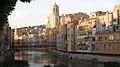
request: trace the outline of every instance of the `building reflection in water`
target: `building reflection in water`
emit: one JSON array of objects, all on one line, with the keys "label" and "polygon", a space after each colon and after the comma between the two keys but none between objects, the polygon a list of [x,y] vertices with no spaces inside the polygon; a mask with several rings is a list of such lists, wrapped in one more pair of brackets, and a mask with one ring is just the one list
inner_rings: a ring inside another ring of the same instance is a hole
[{"label": "building reflection in water", "polygon": [[89,62],[83,61],[72,59],[67,59],[59,56],[57,57],[52,54],[39,51],[22,51],[19,53],[15,53],[15,59],[18,60],[24,60],[28,61],[28,62],[30,65],[30,67],[43,67],[45,65],[52,65],[52,66],[56,64],[65,64],[69,66],[67,67],[104,67],[104,65],[99,63]]},{"label": "building reflection in water", "polygon": [[72,59],[74,60],[69,60],[72,62],[68,62],[68,67],[104,67],[104,65],[99,63],[92,62],[84,61],[76,60]]},{"label": "building reflection in water", "polygon": [[[52,65],[56,64],[56,60],[55,57],[54,57],[50,54],[44,52],[36,51],[22,51],[20,52],[16,52],[15,55],[15,60],[24,60],[29,61],[27,62],[31,65],[32,64],[36,64],[37,66],[37,64],[42,65]],[[35,65],[33,66],[36,67]]]}]

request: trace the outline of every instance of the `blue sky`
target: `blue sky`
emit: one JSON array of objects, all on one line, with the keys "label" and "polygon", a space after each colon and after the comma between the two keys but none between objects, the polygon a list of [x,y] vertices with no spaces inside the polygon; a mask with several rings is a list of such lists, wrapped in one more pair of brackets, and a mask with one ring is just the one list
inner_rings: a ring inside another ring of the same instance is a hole
[{"label": "blue sky", "polygon": [[30,3],[23,3],[18,1],[16,7],[14,8],[16,8],[11,14],[9,17],[9,22],[11,27],[13,28],[17,26],[18,27],[30,26],[37,25],[46,24],[46,17],[50,15],[52,12],[52,7],[56,1],[57,5],[58,3],[60,15],[63,14],[76,13],[81,12],[89,14],[92,12],[99,11],[111,11],[113,10],[115,5],[118,4],[120,4],[120,0],[34,0]]}]

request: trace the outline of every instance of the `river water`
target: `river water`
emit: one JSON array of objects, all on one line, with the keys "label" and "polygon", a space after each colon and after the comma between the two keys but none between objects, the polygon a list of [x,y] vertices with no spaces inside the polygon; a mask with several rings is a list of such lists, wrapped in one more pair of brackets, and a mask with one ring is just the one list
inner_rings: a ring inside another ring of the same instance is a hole
[{"label": "river water", "polygon": [[23,51],[17,52],[15,54],[15,60],[24,60],[28,61],[29,65],[29,67],[44,67],[44,65],[51,65],[49,66],[54,67],[54,65],[64,65],[68,67],[104,67],[104,64],[98,63],[93,62],[83,61],[72,59],[67,59],[63,57],[56,56],[51,53],[42,51],[34,50],[27,50]]}]

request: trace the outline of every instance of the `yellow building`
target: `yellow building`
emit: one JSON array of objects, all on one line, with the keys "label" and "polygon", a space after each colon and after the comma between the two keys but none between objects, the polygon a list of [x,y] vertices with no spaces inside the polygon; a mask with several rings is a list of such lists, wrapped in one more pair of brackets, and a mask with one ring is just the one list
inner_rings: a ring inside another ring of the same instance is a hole
[{"label": "yellow building", "polygon": [[120,19],[119,21],[120,17],[120,4],[116,4],[118,5],[115,5],[113,12],[113,25],[120,25]]},{"label": "yellow building", "polygon": [[15,30],[14,34],[14,38],[15,40],[22,39],[22,30],[19,28],[15,28],[14,32]]},{"label": "yellow building", "polygon": [[23,39],[22,30],[19,28],[15,28],[14,31],[14,45],[21,45],[22,39]]},{"label": "yellow building", "polygon": [[95,45],[93,46],[93,50],[95,53],[110,54],[120,54],[120,4],[119,4],[117,5],[116,5],[113,11],[114,12],[109,12],[108,14],[108,12],[104,15],[99,17],[99,21],[101,22],[101,26],[100,24],[96,25],[99,27],[97,28],[98,30],[96,34],[95,41]]},{"label": "yellow building", "polygon": [[97,33],[101,33],[108,32],[110,24],[111,26],[112,24],[112,20],[113,16],[112,12],[107,12],[109,11],[106,12],[99,11],[91,13],[90,18],[94,18],[96,23],[96,31]]},{"label": "yellow building", "polygon": [[94,49],[95,53],[99,53],[108,54],[120,54],[120,32],[111,32],[113,33],[108,33],[96,34],[96,39],[95,44],[96,42]]}]

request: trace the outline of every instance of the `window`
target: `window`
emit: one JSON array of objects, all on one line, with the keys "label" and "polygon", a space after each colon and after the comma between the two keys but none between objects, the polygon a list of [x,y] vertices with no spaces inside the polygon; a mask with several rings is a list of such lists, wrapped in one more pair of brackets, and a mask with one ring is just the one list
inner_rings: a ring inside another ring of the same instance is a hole
[{"label": "window", "polygon": [[110,35],[109,38],[109,40],[113,40],[114,39],[113,35]]},{"label": "window", "polygon": [[112,46],[110,44],[107,46]]},{"label": "window", "polygon": [[95,38],[92,38],[92,41],[95,41]]},{"label": "window", "polygon": [[106,45],[104,43],[103,48],[105,51],[106,49]]},{"label": "window", "polygon": [[98,39],[101,40],[104,38],[101,36],[99,36]]},{"label": "window", "polygon": [[113,22],[116,22],[117,20],[118,19],[113,19]]},{"label": "window", "polygon": [[53,8],[53,12],[57,11],[56,10],[56,8]]},{"label": "window", "polygon": [[108,37],[105,37],[105,41],[107,38]]},{"label": "window", "polygon": [[99,37],[95,36],[95,40],[98,40],[98,38]]},{"label": "window", "polygon": [[119,30],[119,26],[116,26],[116,30]]},{"label": "window", "polygon": [[116,35],[116,40],[119,40],[119,35]]}]

